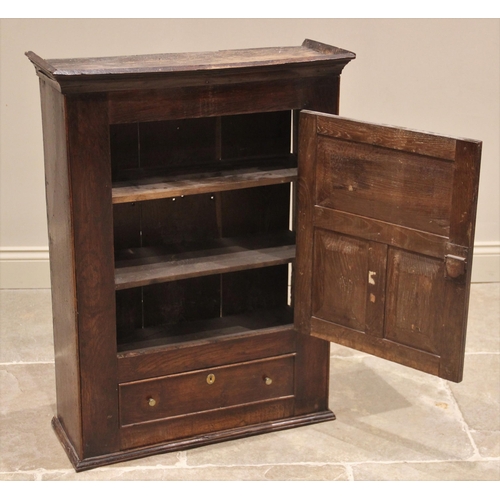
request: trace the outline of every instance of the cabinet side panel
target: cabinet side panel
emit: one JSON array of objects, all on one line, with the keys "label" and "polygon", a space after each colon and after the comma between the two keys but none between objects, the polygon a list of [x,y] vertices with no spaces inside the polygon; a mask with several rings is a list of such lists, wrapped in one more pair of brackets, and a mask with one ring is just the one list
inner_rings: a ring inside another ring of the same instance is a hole
[{"label": "cabinet side panel", "polygon": [[68,137],[75,247],[75,264],[78,316],[82,413],[83,452],[84,458],[118,451],[118,410],[114,273],[113,238],[113,219],[111,193],[110,139],[106,96],[102,94],[67,97],[67,109]]},{"label": "cabinet side panel", "polygon": [[64,97],[51,86],[40,79],[44,144],[47,213],[49,237],[53,326],[55,358],[57,404],[57,416],[76,452],[81,456],[82,452],[82,444],[80,411],[81,407],[80,394],[78,348],[75,295],[76,291],[73,248],[73,231],[71,215],[65,125],[65,108]]},{"label": "cabinet side panel", "polygon": [[297,334],[297,351],[295,365],[296,369],[295,382],[295,415],[298,416],[328,410],[329,382],[330,352],[330,343],[321,339],[301,334]]}]

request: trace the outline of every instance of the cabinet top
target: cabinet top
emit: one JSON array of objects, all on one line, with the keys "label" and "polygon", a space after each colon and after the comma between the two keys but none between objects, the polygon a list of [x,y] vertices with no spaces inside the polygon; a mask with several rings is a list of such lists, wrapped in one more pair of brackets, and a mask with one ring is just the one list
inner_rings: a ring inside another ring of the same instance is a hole
[{"label": "cabinet top", "polygon": [[295,70],[293,76],[319,76],[323,73],[340,73],[343,67],[356,56],[352,52],[318,42],[306,39],[301,46],[227,50],[212,52],[178,53],[90,58],[56,59],[44,59],[30,51],[25,54],[35,66],[38,76],[55,86],[63,93],[71,93],[143,89],[163,87],[223,83],[224,77],[236,77],[243,82],[267,79],[264,74],[287,71],[288,77],[292,76],[289,70]]}]

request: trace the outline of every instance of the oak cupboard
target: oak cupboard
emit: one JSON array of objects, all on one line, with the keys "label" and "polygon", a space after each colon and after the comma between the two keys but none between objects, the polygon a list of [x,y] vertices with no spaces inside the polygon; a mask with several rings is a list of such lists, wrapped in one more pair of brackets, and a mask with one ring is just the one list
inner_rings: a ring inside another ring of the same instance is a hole
[{"label": "oak cupboard", "polygon": [[87,59],[42,59],[31,51],[26,54],[36,68],[41,91],[54,327],[57,411],[52,424],[76,471],[125,460],[336,418],[328,407],[329,344],[335,342],[457,382],[462,376],[481,143],[355,121],[338,116],[340,74],[354,53],[306,39],[301,46],[184,54],[167,54]]}]

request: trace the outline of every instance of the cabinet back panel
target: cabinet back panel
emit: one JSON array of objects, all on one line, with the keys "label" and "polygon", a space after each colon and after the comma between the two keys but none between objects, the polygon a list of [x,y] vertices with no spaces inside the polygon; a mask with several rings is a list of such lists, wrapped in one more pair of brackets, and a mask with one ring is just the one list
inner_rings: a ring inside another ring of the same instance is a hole
[{"label": "cabinet back panel", "polygon": [[221,205],[221,225],[223,237],[230,237],[283,230],[288,230],[289,224],[290,183],[280,184],[220,193]]},{"label": "cabinet back panel", "polygon": [[110,125],[110,146],[111,156],[112,176],[113,182],[127,176],[127,172],[136,172],[139,168],[140,164],[139,159],[139,128],[137,123],[130,124]]},{"label": "cabinet back panel", "polygon": [[221,153],[222,159],[230,159],[266,156],[285,156],[290,153],[291,119],[290,111],[274,112],[227,116],[221,117]]},{"label": "cabinet back panel", "polygon": [[246,313],[258,310],[278,308],[287,306],[288,265],[282,265],[221,275],[222,285],[222,316]]},{"label": "cabinet back panel", "polygon": [[144,169],[161,168],[167,171],[174,169],[180,166],[211,162],[217,160],[216,143],[216,118],[201,118],[197,119],[175,120],[141,123],[139,125],[140,167]]}]

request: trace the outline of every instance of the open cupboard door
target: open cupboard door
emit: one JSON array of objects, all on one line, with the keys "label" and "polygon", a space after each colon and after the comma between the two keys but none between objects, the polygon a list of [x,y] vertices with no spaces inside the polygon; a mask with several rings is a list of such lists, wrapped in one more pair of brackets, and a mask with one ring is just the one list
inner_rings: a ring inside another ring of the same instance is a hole
[{"label": "open cupboard door", "polygon": [[455,382],[462,379],[481,148],[481,143],[354,121],[326,114],[303,111],[300,118],[296,270],[295,275],[295,327],[300,333],[312,335],[421,370]]}]

